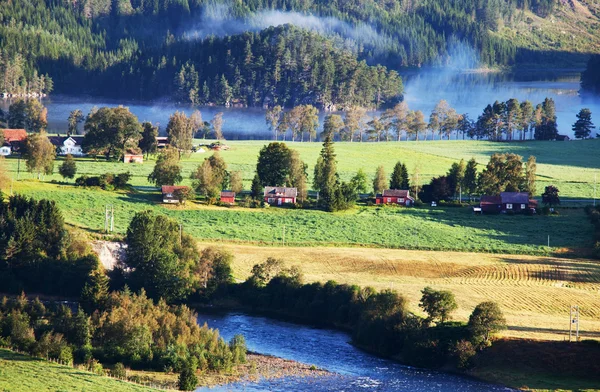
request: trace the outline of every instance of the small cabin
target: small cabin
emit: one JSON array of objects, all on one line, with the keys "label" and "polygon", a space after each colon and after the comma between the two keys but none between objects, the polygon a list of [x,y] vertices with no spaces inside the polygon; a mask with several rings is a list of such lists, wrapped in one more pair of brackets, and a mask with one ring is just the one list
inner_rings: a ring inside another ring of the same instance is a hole
[{"label": "small cabin", "polygon": [[187,189],[190,187],[184,186],[172,186],[164,185],[161,187],[163,203],[170,204],[179,203],[179,201],[175,195],[175,192],[179,189]]},{"label": "small cabin", "polygon": [[287,187],[276,187],[268,186],[264,188],[264,201],[269,204],[272,205],[295,204],[297,200],[297,188]]},{"label": "small cabin", "polygon": [[401,190],[389,189],[383,191],[382,194],[378,194],[376,197],[376,204],[396,204],[406,206],[411,206],[415,200],[410,195],[410,190]]},{"label": "small cabin", "polygon": [[232,191],[229,191],[225,190],[220,193],[220,201],[224,203],[227,203],[233,205],[235,202],[236,193]]},{"label": "small cabin", "polygon": [[533,211],[537,208],[537,201],[529,198],[529,194],[525,192],[503,192],[498,195],[485,195],[481,197],[480,202],[481,213],[527,213]]},{"label": "small cabin", "polygon": [[141,154],[125,154],[124,157],[124,163],[135,163],[142,164],[143,162],[143,155]]}]

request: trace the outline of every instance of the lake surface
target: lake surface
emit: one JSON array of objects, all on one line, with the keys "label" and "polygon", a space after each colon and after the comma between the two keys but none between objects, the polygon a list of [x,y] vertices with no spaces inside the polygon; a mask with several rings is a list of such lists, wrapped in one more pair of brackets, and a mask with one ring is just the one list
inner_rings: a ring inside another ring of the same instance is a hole
[{"label": "lake surface", "polygon": [[245,336],[249,350],[315,365],[320,368],[326,369],[337,374],[330,377],[310,378],[290,377],[274,380],[264,380],[257,383],[239,383],[211,388],[200,388],[196,391],[288,391],[292,392],[309,391],[383,391],[442,392],[459,391],[472,392],[495,391],[512,391],[508,388],[487,384],[453,375],[403,366],[395,362],[377,357],[364,352],[349,344],[350,337],[346,333],[325,329],[319,329],[266,318],[237,313],[226,314],[200,314],[198,320],[200,324],[207,322],[209,327],[219,329],[221,335],[227,340],[240,333]]},{"label": "lake surface", "polygon": [[[427,117],[437,102],[443,98],[460,113],[468,113],[471,119],[476,119],[481,113],[486,105],[497,100],[505,101],[514,97],[521,101],[530,100],[534,105],[543,101],[546,96],[555,99],[557,110],[559,133],[572,135],[571,126],[576,120],[576,115],[581,108],[586,107],[591,109],[596,123],[600,126],[600,98],[585,98],[578,95],[580,73],[575,71],[502,73],[474,73],[435,69],[403,74],[405,89],[405,99],[411,109],[423,111]],[[75,109],[80,109],[86,114],[94,107],[125,105],[142,121],[149,121],[160,126],[163,133],[170,115],[178,109],[189,114],[195,109],[189,105],[174,104],[166,100],[158,100],[154,102],[116,101],[99,98],[63,96],[58,95],[46,98],[42,101],[48,109],[49,130],[61,133],[66,132],[68,114]],[[244,108],[200,107],[203,118],[207,122],[218,112],[224,112],[224,135],[228,140],[243,139],[272,139],[272,135],[265,124],[264,110],[260,108]],[[0,107],[6,110],[9,102],[0,100]],[[327,113],[321,112],[321,123]]]}]

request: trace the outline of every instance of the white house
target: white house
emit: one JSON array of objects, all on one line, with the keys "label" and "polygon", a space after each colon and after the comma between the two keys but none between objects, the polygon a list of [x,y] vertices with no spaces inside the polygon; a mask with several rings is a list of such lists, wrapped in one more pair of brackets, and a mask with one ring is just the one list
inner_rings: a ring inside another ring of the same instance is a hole
[{"label": "white house", "polygon": [[11,155],[12,151],[12,148],[10,144],[7,143],[0,147],[0,156],[7,156]]},{"label": "white house", "polygon": [[60,155],[65,155],[70,154],[74,156],[80,156],[84,155],[81,144],[84,137],[78,136],[50,136],[49,139],[51,143],[57,147],[58,153]]}]

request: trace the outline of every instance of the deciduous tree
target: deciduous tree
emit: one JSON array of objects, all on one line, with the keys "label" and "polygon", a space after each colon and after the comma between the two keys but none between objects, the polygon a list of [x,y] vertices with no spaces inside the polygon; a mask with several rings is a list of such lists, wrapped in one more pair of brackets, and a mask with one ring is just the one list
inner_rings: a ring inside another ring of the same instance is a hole
[{"label": "deciduous tree", "polygon": [[26,144],[26,151],[25,155],[27,170],[32,173],[36,172],[39,180],[42,175],[48,175],[52,174],[54,167],[54,160],[56,156],[56,149],[49,140],[45,132],[29,135]]},{"label": "deciduous tree", "polygon": [[76,163],[72,155],[71,154],[67,154],[64,161],[60,166],[59,168],[59,172],[62,177],[66,179],[66,178],[73,179],[77,171]]},{"label": "deciduous tree", "polygon": [[266,186],[284,186],[289,175],[291,155],[291,151],[285,143],[273,142],[262,148],[259,153],[256,172],[260,180],[261,185]]},{"label": "deciduous tree", "polygon": [[422,295],[419,306],[428,314],[427,320],[430,322],[437,322],[438,320],[442,323],[450,319],[450,314],[458,308],[453,292],[441,290],[435,290],[430,287],[426,287],[421,291]]},{"label": "deciduous tree", "polygon": [[385,172],[383,165],[381,165],[377,167],[377,168],[374,180],[373,181],[373,190],[375,195],[382,193],[386,188],[387,184]]},{"label": "deciduous tree", "polygon": [[174,185],[181,182],[183,179],[181,175],[181,166],[179,162],[179,155],[178,151],[172,148],[167,148],[159,155],[153,170],[148,177],[148,181],[155,184],[158,187],[165,185]]},{"label": "deciduous tree", "polygon": [[469,319],[468,325],[472,338],[476,343],[489,346],[492,335],[505,329],[506,329],[506,321],[502,312],[498,304],[494,302],[483,302],[476,306]]}]

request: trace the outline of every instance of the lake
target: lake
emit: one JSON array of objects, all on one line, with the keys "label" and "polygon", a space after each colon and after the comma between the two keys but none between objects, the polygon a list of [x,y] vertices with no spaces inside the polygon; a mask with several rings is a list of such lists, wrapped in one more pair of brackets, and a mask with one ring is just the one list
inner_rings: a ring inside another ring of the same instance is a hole
[{"label": "lake", "polygon": [[454,375],[404,366],[392,361],[374,356],[358,349],[349,343],[350,337],[347,333],[326,329],[319,329],[277,320],[238,313],[226,313],[222,314],[200,314],[197,321],[201,324],[208,323],[209,327],[219,329],[221,336],[228,340],[237,334],[244,334],[249,351],[272,355],[314,365],[337,374],[330,377],[311,378],[289,377],[272,380],[263,380],[256,383],[237,383],[224,386],[197,389],[198,392],[249,391],[284,391],[293,392],[316,391],[376,391],[447,392],[462,391],[467,392],[500,391],[513,391],[509,388],[484,383]]},{"label": "lake", "polygon": [[[505,101],[514,97],[521,101],[530,100],[534,105],[543,101],[545,97],[552,97],[556,103],[559,133],[572,135],[571,127],[579,110],[584,107],[591,108],[593,115],[600,116],[600,98],[586,98],[578,95],[580,72],[573,71],[501,73],[493,72],[467,72],[435,69],[403,73],[405,88],[405,99],[411,109],[423,111],[427,117],[437,102],[443,98],[460,113],[468,113],[471,119],[476,119],[486,105],[497,100]],[[53,132],[65,133],[69,112],[75,109],[80,109],[86,114],[94,107],[125,105],[142,121],[149,121],[160,126],[163,133],[170,115],[178,110],[190,113],[195,109],[189,105],[182,105],[163,100],[157,100],[153,102],[118,101],[99,98],[64,96],[57,95],[46,98],[42,101],[48,109],[49,130]],[[244,108],[200,107],[203,118],[207,122],[218,112],[224,112],[224,134],[227,139],[273,139],[265,123],[264,110],[260,108]],[[0,101],[0,108],[7,109],[9,101]],[[321,112],[321,122],[327,113]],[[600,119],[595,122],[600,125]]]}]

